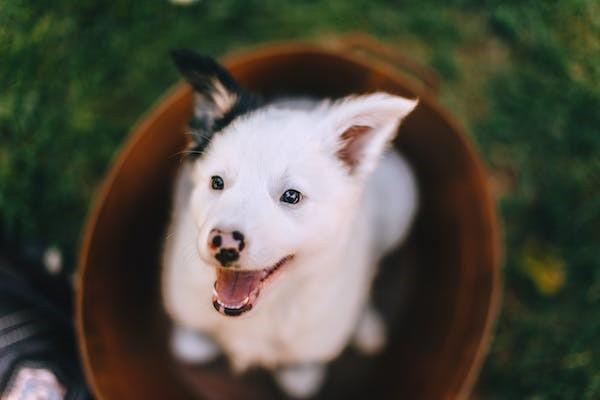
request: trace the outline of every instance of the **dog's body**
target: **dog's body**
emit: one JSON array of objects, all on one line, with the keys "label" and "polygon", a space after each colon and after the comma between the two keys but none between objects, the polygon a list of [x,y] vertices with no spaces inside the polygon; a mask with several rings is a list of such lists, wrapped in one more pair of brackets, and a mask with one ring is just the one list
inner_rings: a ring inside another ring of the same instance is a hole
[{"label": "dog's body", "polygon": [[[335,358],[351,340],[364,352],[374,353],[384,344],[385,332],[381,319],[369,304],[369,292],[380,259],[406,236],[417,207],[416,182],[408,165],[396,152],[384,150],[394,136],[399,122],[414,106],[416,102],[383,94],[358,97],[332,103],[328,101],[287,100],[254,107],[238,116],[228,116],[227,111],[239,106],[240,93],[233,90],[229,78],[204,72],[204,82],[197,84],[198,71],[207,68],[187,52],[177,64],[201,96],[196,104],[196,118],[203,118],[202,126],[219,126],[218,131],[204,130],[200,158],[184,163],[177,180],[172,221],[164,252],[163,293],[166,309],[175,322],[174,349],[178,356],[189,361],[205,361],[224,351],[235,371],[242,371],[249,367],[260,366],[275,371],[277,380],[289,394],[301,397],[313,394],[322,380],[325,364]],[[218,121],[230,119],[224,126]]]}]

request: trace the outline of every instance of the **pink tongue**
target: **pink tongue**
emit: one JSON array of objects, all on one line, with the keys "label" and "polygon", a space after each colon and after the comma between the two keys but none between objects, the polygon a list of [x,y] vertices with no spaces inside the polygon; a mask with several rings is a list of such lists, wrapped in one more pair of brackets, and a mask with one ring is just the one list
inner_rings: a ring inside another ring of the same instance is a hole
[{"label": "pink tongue", "polygon": [[247,297],[249,297],[253,290],[257,288],[264,274],[264,271],[238,271],[218,268],[217,273],[217,279],[215,284],[215,288],[218,299],[223,305],[235,307],[241,305]]}]

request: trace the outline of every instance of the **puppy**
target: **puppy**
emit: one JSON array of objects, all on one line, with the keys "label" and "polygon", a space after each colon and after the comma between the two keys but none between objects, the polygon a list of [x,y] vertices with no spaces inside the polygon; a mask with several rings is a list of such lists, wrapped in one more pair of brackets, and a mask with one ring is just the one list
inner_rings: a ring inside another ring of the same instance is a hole
[{"label": "puppy", "polygon": [[265,102],[240,88],[228,72],[213,60],[182,49],[172,53],[176,65],[195,91],[194,117],[189,124],[193,141],[176,183],[171,223],[164,250],[162,289],[165,307],[174,322],[172,348],[177,358],[189,362],[208,362],[223,352],[234,370],[240,372],[254,366],[269,369],[288,395],[300,398],[315,395],[324,379],[326,364],[338,356],[350,341],[363,353],[373,354],[385,344],[385,325],[368,298],[379,260],[406,237],[417,208],[417,187],[409,165],[388,145],[396,135],[400,121],[415,108],[417,101],[382,93],[347,97],[336,101],[293,99]]}]

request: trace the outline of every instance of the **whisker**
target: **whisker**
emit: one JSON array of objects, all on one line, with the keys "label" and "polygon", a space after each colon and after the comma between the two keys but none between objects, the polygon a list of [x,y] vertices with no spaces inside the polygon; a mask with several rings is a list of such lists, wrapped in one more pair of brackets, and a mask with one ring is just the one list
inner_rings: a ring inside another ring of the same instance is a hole
[{"label": "whisker", "polygon": [[[190,155],[201,155],[204,153],[200,151],[190,150],[183,150],[174,154],[169,157],[171,159],[175,157]],[[180,157],[179,161],[183,161],[185,157]]]},{"label": "whisker", "polygon": [[213,137],[213,134],[211,133],[203,133],[196,131],[197,132],[192,131],[188,131],[187,134],[209,140]]},{"label": "whisker", "polygon": [[201,151],[189,150],[183,150],[176,153],[171,156],[172,157],[180,155],[197,154],[202,154],[202,152]]}]

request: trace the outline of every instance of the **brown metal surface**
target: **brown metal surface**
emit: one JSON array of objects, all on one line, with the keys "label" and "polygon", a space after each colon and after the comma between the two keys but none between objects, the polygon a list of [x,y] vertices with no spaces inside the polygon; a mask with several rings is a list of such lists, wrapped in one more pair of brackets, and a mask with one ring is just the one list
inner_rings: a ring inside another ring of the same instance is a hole
[{"label": "brown metal surface", "polygon": [[[487,187],[483,168],[466,134],[429,93],[385,63],[348,52],[315,45],[289,43],[269,46],[224,58],[224,62],[243,85],[266,95],[301,94],[332,97],[381,90],[421,99],[421,103],[403,125],[396,144],[413,163],[418,174],[422,199],[419,217],[403,258],[390,257],[386,265],[401,265],[407,253],[416,265],[413,287],[405,311],[395,320],[389,345],[352,384],[342,383],[353,392],[336,387],[328,398],[362,394],[375,398],[452,399],[468,397],[489,344],[492,326],[498,310],[500,287],[499,269],[500,251],[495,208]],[[88,217],[80,254],[77,285],[76,314],[79,345],[87,377],[97,397],[103,399],[261,398],[273,395],[251,377],[237,379],[219,369],[200,368],[183,371],[169,356],[167,345],[168,322],[161,307],[159,292],[159,259],[168,216],[172,179],[180,158],[176,156],[185,144],[184,129],[191,112],[191,94],[188,85],[180,84],[157,104],[134,130],[117,157],[97,195],[94,206]]]}]

